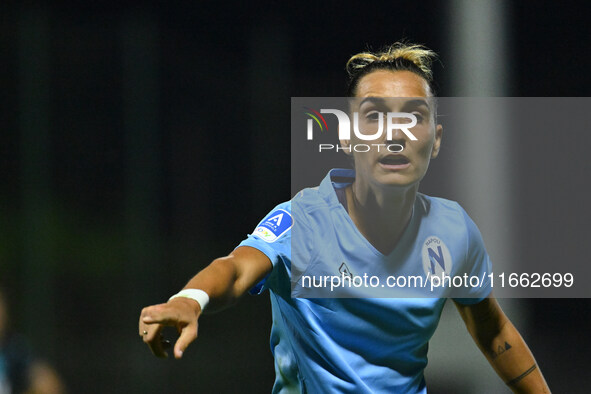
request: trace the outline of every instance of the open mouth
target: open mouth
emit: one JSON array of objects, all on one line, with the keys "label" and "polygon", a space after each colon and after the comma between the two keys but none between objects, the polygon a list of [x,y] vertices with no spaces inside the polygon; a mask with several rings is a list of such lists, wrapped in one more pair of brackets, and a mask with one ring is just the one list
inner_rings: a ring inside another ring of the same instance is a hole
[{"label": "open mouth", "polygon": [[406,166],[411,163],[410,162],[405,156],[401,155],[388,155],[379,159],[378,162],[384,166],[391,167],[402,167]]}]

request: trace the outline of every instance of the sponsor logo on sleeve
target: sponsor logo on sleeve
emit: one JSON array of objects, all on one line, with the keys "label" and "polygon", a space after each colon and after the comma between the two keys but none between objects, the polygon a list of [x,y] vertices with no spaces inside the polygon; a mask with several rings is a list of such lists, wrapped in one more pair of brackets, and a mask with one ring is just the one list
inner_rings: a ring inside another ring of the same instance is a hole
[{"label": "sponsor logo on sleeve", "polygon": [[274,242],[287,232],[292,227],[293,221],[292,216],[286,210],[278,209],[271,213],[255,230],[253,234],[254,235],[260,238],[264,241],[270,243]]}]

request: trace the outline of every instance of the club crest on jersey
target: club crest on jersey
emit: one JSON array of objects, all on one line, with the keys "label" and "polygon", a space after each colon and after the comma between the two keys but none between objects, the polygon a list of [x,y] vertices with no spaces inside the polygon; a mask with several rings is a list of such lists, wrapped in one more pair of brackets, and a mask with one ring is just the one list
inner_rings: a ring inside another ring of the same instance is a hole
[{"label": "club crest on jersey", "polygon": [[254,234],[266,242],[270,243],[274,242],[287,232],[292,227],[293,221],[291,214],[285,210],[279,209],[274,211],[255,229]]},{"label": "club crest on jersey", "polygon": [[453,263],[451,256],[447,247],[441,239],[435,236],[430,236],[424,241],[422,249],[422,256],[423,268],[426,275],[435,276],[440,276],[444,271],[447,275],[451,275]]}]

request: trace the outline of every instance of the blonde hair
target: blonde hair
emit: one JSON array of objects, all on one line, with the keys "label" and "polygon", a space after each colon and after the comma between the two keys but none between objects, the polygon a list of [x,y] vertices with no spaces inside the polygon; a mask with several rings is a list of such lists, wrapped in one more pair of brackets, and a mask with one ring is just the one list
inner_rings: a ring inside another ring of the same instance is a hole
[{"label": "blonde hair", "polygon": [[357,86],[358,81],[365,75],[375,70],[382,69],[397,71],[398,70],[405,70],[414,72],[425,79],[429,84],[433,93],[433,76],[431,66],[433,62],[437,57],[437,54],[433,51],[420,44],[412,44],[401,41],[386,47],[377,53],[367,52],[358,53],[350,58],[346,64],[346,69],[350,79],[348,91],[349,95],[352,96]]}]

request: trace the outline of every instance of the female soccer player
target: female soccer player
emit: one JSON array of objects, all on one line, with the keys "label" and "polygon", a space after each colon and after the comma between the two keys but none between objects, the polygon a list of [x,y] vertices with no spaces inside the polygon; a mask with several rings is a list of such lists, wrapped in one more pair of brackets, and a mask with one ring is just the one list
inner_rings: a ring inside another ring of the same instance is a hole
[{"label": "female soccer player", "polygon": [[[295,242],[306,246],[297,252],[316,264],[335,265],[336,273],[351,275],[367,266],[386,273],[391,266],[408,274],[424,274],[424,250],[430,240],[441,246],[435,260],[443,265],[453,260],[454,272],[487,273],[490,264],[478,229],[457,203],[420,194],[418,188],[431,160],[439,154],[443,128],[436,124],[432,100],[434,95],[430,65],[435,53],[421,46],[397,43],[379,54],[364,53],[353,56],[346,65],[350,75],[349,94],[358,105],[359,116],[366,125],[378,121],[384,112],[412,112],[417,122],[411,131],[416,140],[396,128],[383,142],[403,148],[397,153],[376,149],[362,153],[351,150],[355,170],[332,170],[317,188],[306,189],[291,201],[278,205],[232,253],[216,260],[190,280],[183,290],[166,303],[143,308],[139,322],[139,334],[157,357],[167,357],[160,333],[164,325],[176,326],[181,335],[174,346],[174,357],[180,358],[187,347],[197,336],[197,321],[207,305],[207,312],[226,308],[248,291],[270,291],[273,315],[271,342],[275,363],[276,377],[273,392],[427,393],[423,372],[426,366],[428,342],[436,327],[446,298],[291,298],[292,257],[292,223],[302,226],[302,238]],[[496,372],[514,392],[541,393],[550,391],[528,347],[490,293],[490,285],[484,285],[472,291],[469,297],[453,299],[471,335]],[[340,142],[345,147],[360,143],[358,135],[352,133],[351,139]]]}]

